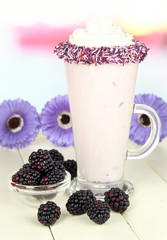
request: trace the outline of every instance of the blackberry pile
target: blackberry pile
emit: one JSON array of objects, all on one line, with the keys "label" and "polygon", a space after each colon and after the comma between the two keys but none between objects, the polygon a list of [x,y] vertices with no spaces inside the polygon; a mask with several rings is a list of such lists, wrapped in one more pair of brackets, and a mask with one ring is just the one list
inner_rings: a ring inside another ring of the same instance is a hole
[{"label": "blackberry pile", "polygon": [[71,174],[71,180],[72,180],[77,177],[77,164],[75,160],[67,159],[69,160],[64,161],[64,163],[63,163],[66,170],[67,171]]},{"label": "blackberry pile", "polygon": [[69,198],[66,204],[66,208],[69,213],[73,215],[80,215],[86,213],[88,208],[88,204],[92,204],[95,199],[95,198],[93,194],[90,190],[81,190],[72,194]]},{"label": "blackberry pile", "polygon": [[[111,188],[110,190],[104,193],[104,201],[99,200],[98,201],[90,190],[83,190],[77,191],[70,196],[66,204],[66,208],[69,213],[73,215],[79,215],[87,213],[87,215],[91,221],[92,220],[95,223],[100,225],[105,223],[110,217],[110,215],[111,209],[117,212],[121,213],[125,211],[129,205],[129,199],[128,201],[129,196],[122,190],[118,188]],[[61,214],[60,209],[54,202],[49,201],[45,204],[41,204],[38,210],[38,214],[37,214],[39,222],[47,226],[49,226],[53,224],[59,219],[60,215]]]},{"label": "blackberry pile", "polygon": [[95,200],[92,204],[89,204],[87,212],[87,214],[92,221],[98,224],[102,224],[106,222],[110,217],[110,209],[111,211],[110,207],[107,202],[104,202],[99,200]]},{"label": "blackberry pile", "polygon": [[104,193],[105,197],[105,201],[107,202],[112,210],[116,212],[123,213],[128,207],[130,205],[129,198],[128,194],[127,194],[122,190],[118,188],[111,188],[110,190]]},{"label": "blackberry pile", "polygon": [[46,202],[48,203],[42,204],[41,204],[38,210],[37,217],[39,222],[44,225],[47,226],[53,225],[60,217],[61,213],[61,210],[59,206],[57,206],[57,204],[51,201]]},{"label": "blackberry pile", "polygon": [[40,185],[45,185],[57,183],[63,181],[65,178],[65,168],[62,162],[63,160],[60,161],[60,157],[62,159],[61,155],[57,150],[53,151],[53,149],[51,150],[52,156],[54,151],[54,156],[58,156],[57,159],[59,160],[55,161],[56,157],[54,157],[54,161],[51,156],[51,155],[48,150],[44,150],[40,149],[37,152],[33,151],[29,157],[29,163],[23,165],[23,167],[17,172],[12,176],[12,181],[18,184],[27,185],[31,185],[35,186]]},{"label": "blackberry pile", "polygon": [[90,190],[83,190],[77,191],[70,196],[66,204],[66,208],[69,213],[73,215],[80,215],[86,213],[87,213],[88,217],[94,222],[98,224],[102,224],[106,222],[110,217],[110,213],[111,209],[116,212],[123,213],[127,208],[130,204],[128,199],[129,197],[124,191],[118,188],[111,188],[110,190],[104,193],[104,201],[99,200],[98,201]]},{"label": "blackberry pile", "polygon": [[[68,171],[71,175],[71,179],[74,179],[77,175],[77,165],[76,161],[69,159],[65,161],[63,155],[54,149],[49,150],[45,150],[39,149],[37,152],[33,151],[29,157],[29,163],[24,164],[12,177],[12,181],[18,184],[34,186],[43,185],[47,185],[57,183],[63,181],[65,177],[65,171]],[[102,224],[106,222],[110,217],[110,213],[111,209],[117,212],[122,213],[127,209],[130,204],[129,200],[129,196],[122,190],[118,188],[111,188],[110,190],[104,193],[104,201],[97,200],[93,194],[90,190],[81,190],[74,193],[70,196],[66,204],[66,208],[69,213],[73,215],[79,215],[87,213],[88,217],[94,222],[98,224]],[[55,203],[49,200],[46,204],[41,204],[38,210],[37,217],[39,222],[47,226],[54,224],[60,217],[61,213],[60,207]]]}]

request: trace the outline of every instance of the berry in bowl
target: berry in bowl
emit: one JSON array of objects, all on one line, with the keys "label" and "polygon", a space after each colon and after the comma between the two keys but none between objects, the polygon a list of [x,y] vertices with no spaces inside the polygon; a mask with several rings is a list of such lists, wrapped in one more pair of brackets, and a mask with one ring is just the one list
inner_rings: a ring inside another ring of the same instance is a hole
[{"label": "berry in bowl", "polygon": [[16,173],[10,175],[8,181],[8,185],[10,189],[19,194],[23,201],[31,205],[38,206],[40,201],[41,204],[46,201],[51,200],[56,198],[56,200],[62,196],[67,188],[70,186],[71,180],[71,176],[69,172],[65,170],[64,165],[59,161],[53,160],[50,155],[49,151],[40,149],[36,152],[32,152],[29,158],[29,163],[24,164]]}]

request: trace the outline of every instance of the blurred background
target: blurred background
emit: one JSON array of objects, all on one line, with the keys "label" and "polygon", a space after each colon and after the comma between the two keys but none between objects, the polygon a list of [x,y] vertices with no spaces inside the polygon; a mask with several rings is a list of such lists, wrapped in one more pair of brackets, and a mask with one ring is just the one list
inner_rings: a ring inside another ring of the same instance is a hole
[{"label": "blurred background", "polygon": [[167,101],[167,5],[166,0],[151,1],[141,0],[106,0],[100,1],[96,0],[84,0],[83,3],[77,0],[65,1],[49,0],[45,1],[41,0],[32,0],[26,1],[22,0],[4,1],[0,0],[0,97],[0,103],[5,99],[10,99],[21,98],[28,101],[37,108],[39,113],[46,102],[57,95],[63,95],[67,93],[66,79],[63,61],[57,59],[53,52],[55,45],[62,41],[68,40],[68,38],[75,28],[86,26],[86,21],[93,16],[102,15],[110,16],[116,24],[120,25],[124,30],[133,34],[135,38],[145,43],[150,49],[149,53],[144,62],[140,63],[136,88],[136,94],[141,93],[153,93]]}]

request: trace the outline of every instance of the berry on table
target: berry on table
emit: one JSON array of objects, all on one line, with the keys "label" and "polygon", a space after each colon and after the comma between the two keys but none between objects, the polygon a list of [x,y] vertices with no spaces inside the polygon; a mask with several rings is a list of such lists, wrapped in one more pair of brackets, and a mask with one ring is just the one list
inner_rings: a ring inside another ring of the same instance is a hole
[{"label": "berry on table", "polygon": [[47,226],[53,225],[60,217],[61,213],[61,210],[59,206],[57,206],[57,204],[51,201],[46,202],[48,203],[43,204],[42,203],[38,209],[37,217],[39,222],[44,225]]},{"label": "berry on table", "polygon": [[88,204],[93,202],[95,199],[94,195],[93,194],[90,190],[81,190],[72,194],[69,198],[66,204],[67,211],[71,214],[74,215],[79,215],[83,214],[87,212]]},{"label": "berry on table", "polygon": [[90,203],[87,211],[87,214],[92,221],[98,224],[102,224],[106,222],[110,217],[110,209],[111,211],[109,204],[106,202],[99,200],[95,200],[91,205]]},{"label": "berry on table", "polygon": [[104,193],[105,197],[105,201],[108,203],[112,210],[116,212],[123,213],[128,207],[130,205],[129,198],[128,194],[127,194],[122,190],[118,188],[111,188],[110,190]]}]

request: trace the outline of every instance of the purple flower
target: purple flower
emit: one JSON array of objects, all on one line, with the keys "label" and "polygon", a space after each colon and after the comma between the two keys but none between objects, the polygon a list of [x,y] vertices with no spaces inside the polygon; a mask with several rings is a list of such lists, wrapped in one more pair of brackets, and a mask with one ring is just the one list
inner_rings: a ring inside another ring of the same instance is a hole
[{"label": "purple flower", "polygon": [[[162,98],[158,97],[153,94],[138,94],[140,95],[136,95],[135,98],[134,102],[137,104],[144,104],[149,106],[153,108],[157,113],[160,119],[161,123],[161,132],[160,141],[167,136],[167,104]],[[150,124],[151,124],[150,120],[148,116],[144,114],[134,114],[133,113],[131,122],[130,133],[129,138],[135,142],[142,145],[146,142],[150,134],[151,129]]]},{"label": "purple flower", "polygon": [[1,103],[0,108],[0,144],[5,147],[12,148],[14,147],[21,148],[25,147],[33,141],[38,133],[40,128],[40,119],[38,114],[35,108],[29,102],[19,99],[15,99],[17,100],[5,100]]},{"label": "purple flower", "polygon": [[47,102],[42,110],[41,117],[41,121],[43,134],[47,136],[47,137],[51,142],[60,146],[67,146],[72,145],[74,144],[71,120],[70,110],[68,98],[68,95],[62,96],[61,97],[60,95],[56,97]]}]

